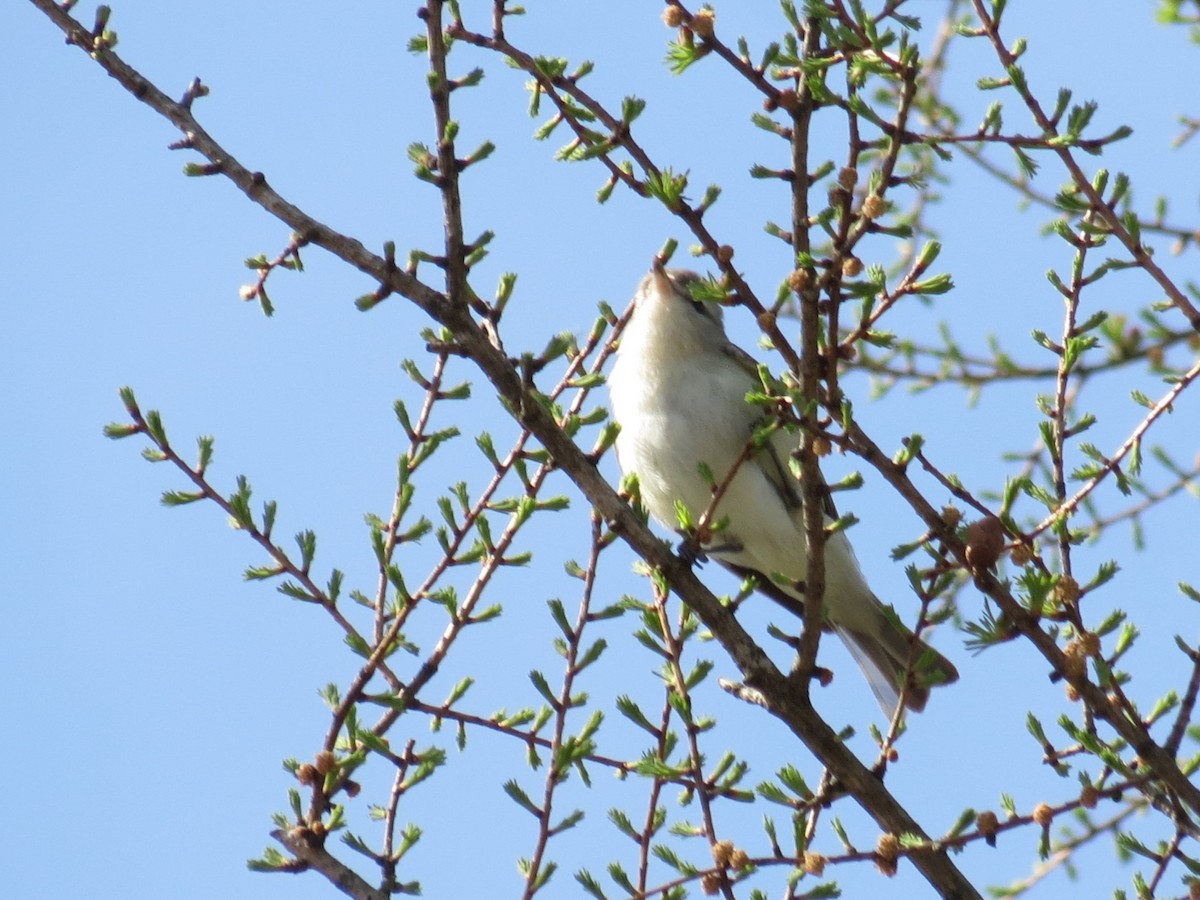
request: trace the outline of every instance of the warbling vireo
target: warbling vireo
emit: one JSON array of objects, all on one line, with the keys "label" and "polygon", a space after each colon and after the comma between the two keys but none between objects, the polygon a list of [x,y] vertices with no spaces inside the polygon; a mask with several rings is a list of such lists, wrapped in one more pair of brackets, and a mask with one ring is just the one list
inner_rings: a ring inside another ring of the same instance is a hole
[{"label": "warbling vireo", "polygon": [[[641,281],[630,321],[621,336],[609,386],[613,416],[621,427],[615,446],[622,471],[638,476],[641,500],[654,518],[671,529],[678,526],[676,503],[682,503],[695,521],[712,505],[714,486],[729,481],[708,521],[729,523],[698,549],[741,576],[756,575],[760,589],[794,611],[803,607],[806,547],[799,483],[787,465],[799,442],[795,433],[777,429],[763,447],[747,456],[753,431],[767,420],[763,408],[746,401],[747,392],[761,389],[754,360],[725,336],[721,305],[694,299],[690,287],[700,279],[694,272],[657,268]],[[895,711],[906,672],[909,679],[905,705],[918,712],[925,706],[930,686],[958,679],[954,665],[913,635],[869,589],[843,530],[830,534],[824,544],[826,621],[848,645],[886,714]],[[825,520],[831,523],[837,514],[826,491]]]}]

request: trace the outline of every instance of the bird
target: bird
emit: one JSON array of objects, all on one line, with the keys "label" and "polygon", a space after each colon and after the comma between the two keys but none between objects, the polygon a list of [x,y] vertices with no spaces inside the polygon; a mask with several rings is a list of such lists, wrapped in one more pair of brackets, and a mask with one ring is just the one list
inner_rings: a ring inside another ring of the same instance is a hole
[{"label": "bird", "polygon": [[[683,504],[694,522],[712,504],[717,485],[725,485],[708,521],[726,524],[692,544],[695,558],[711,558],[741,577],[755,576],[759,590],[792,611],[803,614],[806,543],[799,481],[787,465],[800,444],[795,434],[778,427],[757,450],[750,441],[769,419],[763,407],[747,401],[748,392],[763,390],[754,359],[726,337],[721,304],[693,295],[702,277],[686,269],[667,269],[658,261],[636,290],[631,316],[620,336],[608,384],[611,413],[620,427],[614,444],[622,473],[636,475],[641,502],[653,518],[670,530],[679,526],[678,504]],[[890,716],[896,712],[902,693],[908,710],[923,711],[931,686],[957,681],[955,666],[904,626],[892,608],[883,604],[867,584],[844,529],[828,533],[824,545],[824,625],[839,635],[862,670],[883,711]],[[826,525],[838,518],[828,488],[822,485]]]}]

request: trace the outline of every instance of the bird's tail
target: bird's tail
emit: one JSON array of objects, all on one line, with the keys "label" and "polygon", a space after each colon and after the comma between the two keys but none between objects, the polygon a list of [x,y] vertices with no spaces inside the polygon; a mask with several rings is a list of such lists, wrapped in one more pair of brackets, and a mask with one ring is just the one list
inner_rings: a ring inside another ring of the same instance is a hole
[{"label": "bird's tail", "polygon": [[[827,590],[826,597],[852,598],[852,602],[835,603],[833,612],[826,617],[826,624],[837,632],[862,670],[886,715],[892,716],[900,700],[901,685],[908,684],[903,696],[906,708],[919,712],[925,708],[931,686],[956,682],[960,676],[952,663],[913,634],[900,620],[892,608],[883,604],[858,575],[852,584],[834,586]],[[713,559],[742,578],[755,577],[757,589],[799,619],[804,619],[803,593],[764,577],[756,570],[714,554]]]},{"label": "bird's tail", "polygon": [[872,595],[877,614],[870,629],[851,628],[835,622],[834,627],[863,672],[886,715],[893,715],[903,695],[906,708],[919,712],[925,708],[931,687],[956,681],[959,677],[956,669],[950,661],[918,638],[901,623],[893,611]]}]

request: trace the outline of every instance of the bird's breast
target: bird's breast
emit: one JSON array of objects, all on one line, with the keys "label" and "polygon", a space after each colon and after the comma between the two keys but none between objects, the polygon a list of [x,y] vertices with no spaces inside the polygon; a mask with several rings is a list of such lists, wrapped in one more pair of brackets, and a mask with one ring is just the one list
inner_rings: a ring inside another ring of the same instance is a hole
[{"label": "bird's breast", "polygon": [[747,379],[722,368],[681,361],[666,373],[645,368],[640,372],[621,372],[629,377],[613,387],[614,414],[622,429],[616,442],[622,469],[638,475],[643,502],[654,517],[670,527],[676,523],[675,502],[682,501],[696,516],[706,509],[712,496],[711,485],[701,474],[701,464],[706,465],[718,481],[728,472],[750,436],[755,410],[743,399],[750,386]]}]

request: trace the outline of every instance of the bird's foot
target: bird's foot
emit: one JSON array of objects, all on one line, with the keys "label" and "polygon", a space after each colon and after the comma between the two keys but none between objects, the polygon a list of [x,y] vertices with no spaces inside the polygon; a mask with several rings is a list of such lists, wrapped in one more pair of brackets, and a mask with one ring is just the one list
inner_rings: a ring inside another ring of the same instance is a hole
[{"label": "bird's foot", "polygon": [[693,566],[701,566],[709,560],[709,554],[734,554],[741,553],[745,548],[740,542],[731,541],[715,544],[703,544],[693,536],[685,536],[677,548],[677,553],[684,561]]},{"label": "bird's foot", "polygon": [[699,567],[708,561],[708,557],[697,541],[692,538],[686,538],[678,544],[677,551],[676,551],[680,558],[690,567]]}]

